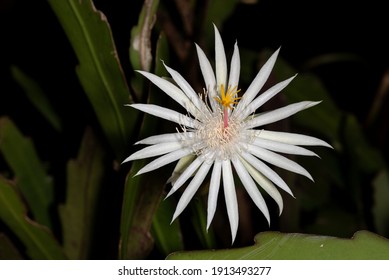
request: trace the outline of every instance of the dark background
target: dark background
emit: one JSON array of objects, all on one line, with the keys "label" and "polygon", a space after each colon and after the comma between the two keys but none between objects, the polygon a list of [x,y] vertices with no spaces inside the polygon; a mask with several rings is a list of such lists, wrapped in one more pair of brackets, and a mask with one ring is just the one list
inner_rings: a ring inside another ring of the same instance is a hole
[{"label": "dark background", "polygon": [[[236,10],[220,28],[225,46],[231,46],[237,39],[240,47],[259,52],[264,49],[275,49],[282,45],[281,57],[291,64],[299,73],[312,72],[319,77],[340,109],[354,114],[364,129],[370,143],[379,149],[387,158],[389,151],[387,145],[389,113],[386,109],[388,104],[388,97],[382,100],[382,110],[378,119],[369,126],[365,126],[370,110],[382,83],[385,73],[389,70],[388,13],[385,1],[301,1],[259,0],[256,5],[239,4]],[[45,1],[16,0],[0,0],[0,116],[7,115],[15,122],[24,134],[32,138],[41,158],[45,161],[52,163],[51,172],[55,174],[58,181],[65,176],[63,172],[67,160],[75,156],[86,125],[91,124],[96,126],[93,111],[79,83],[74,70],[77,64],[77,59],[62,29],[50,7]],[[128,51],[131,28],[136,24],[143,1],[109,0],[94,1],[97,8],[103,11],[110,23],[123,68],[127,77],[134,75],[128,59]],[[37,111],[26,98],[22,90],[13,80],[10,73],[10,65],[16,65],[40,84],[60,116],[65,116],[63,133],[57,133]],[[112,212],[120,215],[120,196],[111,199],[119,204]],[[169,11],[169,7],[174,6],[173,1],[161,0],[162,5]],[[335,55],[335,59],[319,64],[329,55]],[[199,0],[205,5],[207,1]],[[1,168],[4,163],[0,160]]]}]

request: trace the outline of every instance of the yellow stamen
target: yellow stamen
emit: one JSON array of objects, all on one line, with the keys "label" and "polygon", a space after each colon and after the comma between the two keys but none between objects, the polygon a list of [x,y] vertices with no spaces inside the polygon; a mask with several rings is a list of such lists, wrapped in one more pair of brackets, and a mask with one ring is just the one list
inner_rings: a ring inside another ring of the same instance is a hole
[{"label": "yellow stamen", "polygon": [[228,87],[226,92],[224,85],[222,84],[220,87],[220,93],[221,97],[215,97],[214,99],[222,105],[223,107],[231,109],[233,104],[238,104],[238,100],[242,97],[234,97],[240,92],[240,88],[239,90],[237,90],[237,86],[233,87]]}]

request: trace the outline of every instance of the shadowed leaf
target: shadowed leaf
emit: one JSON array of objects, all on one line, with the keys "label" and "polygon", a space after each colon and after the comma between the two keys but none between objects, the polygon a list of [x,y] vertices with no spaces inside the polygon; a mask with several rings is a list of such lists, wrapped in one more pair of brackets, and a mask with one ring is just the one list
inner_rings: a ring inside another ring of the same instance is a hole
[{"label": "shadowed leaf", "polygon": [[[151,32],[156,20],[156,12],[158,7],[159,1],[157,0],[145,0],[142,9],[139,15],[138,23],[139,24],[132,28],[131,33],[130,47],[129,51],[130,59],[133,69],[137,70],[150,71],[152,60],[151,35]],[[139,100],[142,100],[142,95],[145,84],[145,80],[141,75],[136,75],[131,79],[131,84],[135,91]]]},{"label": "shadowed leaf", "polygon": [[96,205],[99,192],[102,186],[102,182],[104,171],[104,163],[103,165],[104,152],[94,136],[91,130],[87,129],[84,136],[77,158],[68,162],[67,169],[67,191],[65,204],[60,206],[60,214],[62,222],[64,245],[64,250],[71,259],[87,259],[94,233],[93,228],[95,218],[93,214],[96,213]]},{"label": "shadowed leaf", "polygon": [[376,177],[373,182],[374,196],[373,194],[374,204],[372,210],[375,225],[378,233],[387,236],[389,233],[389,202],[388,204],[389,198],[389,175],[387,170],[382,170]]},{"label": "shadowed leaf", "polygon": [[2,178],[0,178],[0,218],[12,231],[20,240],[25,247],[28,256],[33,259],[67,259],[61,248],[48,229],[30,220],[26,215],[26,208],[13,186]]},{"label": "shadowed leaf", "polygon": [[[162,174],[160,170],[153,171],[153,175],[144,174],[134,177],[138,170],[145,165],[146,160],[139,160],[132,163],[131,169],[127,177],[123,198],[121,221],[119,255],[119,259],[138,259],[145,258],[150,252],[154,245],[154,241],[151,235],[151,227],[153,218],[156,210],[162,198],[162,194],[165,184],[167,178],[164,178],[165,174]],[[156,134],[158,122],[153,116],[145,115],[140,132],[140,138],[151,135]],[[166,49],[166,37],[160,36],[157,46],[157,58],[164,56]],[[152,87],[149,99],[149,103],[155,103],[158,89]],[[156,74],[161,75],[162,68],[156,67]]]},{"label": "shadowed leaf", "polygon": [[5,234],[1,233],[0,234],[0,260],[18,260],[23,259],[23,258],[17,249],[12,242]]},{"label": "shadowed leaf", "polygon": [[62,126],[60,119],[52,107],[49,101],[43,91],[41,87],[32,79],[24,73],[16,66],[12,66],[11,70],[13,77],[17,82],[23,89],[26,95],[29,100],[36,108],[57,131],[62,131]]},{"label": "shadowed leaf", "polygon": [[34,219],[38,222],[49,227],[51,226],[50,212],[49,207],[51,206],[53,199],[53,187],[51,179],[47,175],[43,165],[40,160],[33,145],[30,140],[24,137],[10,119],[4,117],[0,119],[0,151],[13,172],[15,183],[22,193],[23,197],[25,198],[29,208],[32,212]]},{"label": "shadowed leaf", "polygon": [[95,8],[91,0],[72,0],[64,1],[50,0],[48,1],[56,14],[68,37],[78,58],[80,64],[77,68],[77,73],[81,83],[93,107],[100,124],[118,159],[122,160],[128,147],[128,143],[136,118],[136,114],[135,110],[125,110],[123,105],[132,102],[128,86],[125,80],[111,33],[110,27],[105,16]]}]

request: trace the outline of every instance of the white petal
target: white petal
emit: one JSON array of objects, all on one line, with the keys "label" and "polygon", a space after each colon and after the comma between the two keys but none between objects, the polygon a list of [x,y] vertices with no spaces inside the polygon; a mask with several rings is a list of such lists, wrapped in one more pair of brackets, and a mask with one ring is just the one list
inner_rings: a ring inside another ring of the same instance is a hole
[{"label": "white petal", "polygon": [[123,161],[123,163],[126,162],[134,160],[147,158],[156,156],[168,153],[183,148],[182,143],[178,142],[170,142],[166,143],[156,144],[142,149],[134,153]]},{"label": "white petal", "polygon": [[177,142],[187,140],[192,138],[194,134],[193,132],[186,132],[184,133],[171,133],[156,135],[148,137],[135,143],[136,144],[143,144],[150,145],[162,143],[173,142]]},{"label": "white petal", "polygon": [[232,159],[233,164],[238,175],[241,181],[247,192],[258,208],[259,208],[266,218],[270,226],[270,215],[266,204],[262,196],[255,183],[239,159],[235,158],[236,159]]},{"label": "white petal", "polygon": [[181,214],[195,194],[206,176],[212,164],[210,164],[205,161],[199,169],[194,177],[183,193],[178,203],[174,215],[173,213],[172,223],[177,217],[177,216]]},{"label": "white petal", "polygon": [[280,188],[287,192],[289,194],[293,197],[294,197],[293,193],[285,182],[277,173],[264,163],[260,160],[252,155],[244,151],[241,155],[248,163],[256,169],[267,178],[270,180]]},{"label": "white petal", "polygon": [[280,216],[283,210],[283,200],[281,195],[278,190],[270,180],[257,170],[250,164],[245,160],[241,158],[241,162],[252,177],[261,187],[264,190],[275,200],[279,208],[279,214]]},{"label": "white petal", "polygon": [[192,153],[192,149],[188,148],[184,148],[167,154],[160,157],[154,160],[145,166],[140,170],[138,172],[135,176],[154,170],[170,163],[179,159],[180,158]]},{"label": "white petal", "polygon": [[230,72],[228,82],[228,87],[232,87],[230,88],[237,87],[238,90],[238,87],[239,80],[240,74],[240,60],[239,49],[237,43],[235,43],[234,48],[234,50],[232,58],[231,57]]},{"label": "white petal", "polygon": [[323,146],[327,147],[332,148],[331,145],[320,139],[310,136],[299,134],[293,133],[281,132],[265,130],[259,130],[257,136],[266,139],[294,145],[311,146]]},{"label": "white petal", "polygon": [[212,221],[216,210],[218,197],[219,190],[220,186],[221,172],[221,161],[217,160],[218,161],[215,161],[212,173],[210,182],[208,198],[207,213],[207,231]]},{"label": "white petal", "polygon": [[282,153],[299,155],[312,156],[317,156],[317,154],[307,149],[294,145],[287,144],[276,141],[270,140],[265,139],[256,137],[252,143],[253,144],[260,147],[277,152]]},{"label": "white petal", "polygon": [[226,206],[231,230],[232,240],[232,244],[236,237],[239,221],[239,217],[238,206],[235,187],[234,182],[230,160],[223,160],[222,165],[223,186],[225,197]]},{"label": "white petal", "polygon": [[240,101],[237,106],[237,110],[241,110],[244,108],[252,101],[262,88],[269,76],[272,70],[277,58],[280,48],[279,49],[275,51],[272,55],[262,67],[252,82],[249,87],[243,95],[241,100]]},{"label": "white petal", "polygon": [[170,109],[169,109],[159,106],[151,104],[128,104],[125,106],[129,106],[139,110],[158,117],[174,122],[179,123],[177,124],[182,125],[193,128],[197,128],[200,125],[198,121],[191,118],[175,111]]},{"label": "white petal", "polygon": [[208,111],[204,103],[199,96],[184,78],[176,71],[163,63],[166,69],[180,88],[181,88],[186,95],[198,109],[202,112]]},{"label": "white petal", "polygon": [[260,95],[244,108],[242,108],[243,112],[242,113],[237,110],[233,111],[240,119],[244,119],[245,118],[249,115],[254,112],[261,106],[277,94],[287,86],[296,76],[296,75],[292,77],[273,86]]},{"label": "white petal", "polygon": [[204,162],[204,158],[200,157],[197,157],[183,172],[174,183],[173,187],[171,189],[167,195],[166,198],[173,194],[176,190],[177,190],[193,175],[200,165]]},{"label": "white petal", "polygon": [[246,123],[246,128],[251,128],[260,126],[272,123],[286,118],[298,112],[316,105],[320,103],[321,102],[303,101],[302,102],[294,103],[274,110],[260,114],[252,119],[249,119]]},{"label": "white petal", "polygon": [[219,32],[215,24],[214,26],[215,40],[215,62],[217,87],[220,88],[221,84],[222,85],[226,86],[227,78],[227,65],[225,52],[223,42]]},{"label": "white petal", "polygon": [[197,156],[193,154],[190,154],[180,159],[179,160],[176,165],[172,173],[172,174],[167,181],[166,184],[172,183],[172,185],[175,184],[175,183],[177,179],[189,165],[191,163],[192,163]]},{"label": "white petal", "polygon": [[313,181],[313,179],[306,169],[305,169],[300,165],[293,161],[285,157],[278,154],[262,148],[249,144],[247,144],[247,152],[248,152],[267,162],[279,167],[290,171],[299,174],[306,176],[308,178]]},{"label": "white petal", "polygon": [[216,106],[216,102],[213,98],[217,96],[216,87],[216,81],[214,73],[210,63],[205,54],[200,47],[196,44],[196,48],[198,56],[200,66],[208,94],[209,102],[211,106],[211,107],[215,112]]},{"label": "white petal", "polygon": [[143,75],[147,78],[158,87],[174,100],[182,106],[193,115],[196,116],[200,113],[195,109],[193,104],[189,99],[184,93],[183,91],[176,86],[170,82],[151,73],[143,71],[137,70],[137,72]]}]

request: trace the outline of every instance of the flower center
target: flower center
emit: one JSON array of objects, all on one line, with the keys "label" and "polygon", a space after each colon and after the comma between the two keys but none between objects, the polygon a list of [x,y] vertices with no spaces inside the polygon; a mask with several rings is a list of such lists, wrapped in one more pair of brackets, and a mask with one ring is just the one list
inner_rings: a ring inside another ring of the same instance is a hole
[{"label": "flower center", "polygon": [[229,114],[229,110],[228,109],[232,110],[234,104],[238,104],[238,100],[242,97],[236,97],[240,90],[237,90],[237,86],[233,87],[229,86],[226,91],[224,84],[221,84],[220,89],[220,97],[215,97],[214,99],[221,104],[224,108],[223,112],[223,116],[224,128],[228,127]]},{"label": "flower center", "polygon": [[226,113],[220,110],[217,112],[213,113],[211,117],[204,121],[202,126],[196,131],[196,137],[201,146],[197,149],[194,147],[196,154],[211,155],[212,158],[218,158],[224,160],[232,157],[236,152],[238,145],[239,132],[241,127],[239,123],[233,120],[229,120],[228,126],[225,126],[224,116]]}]

